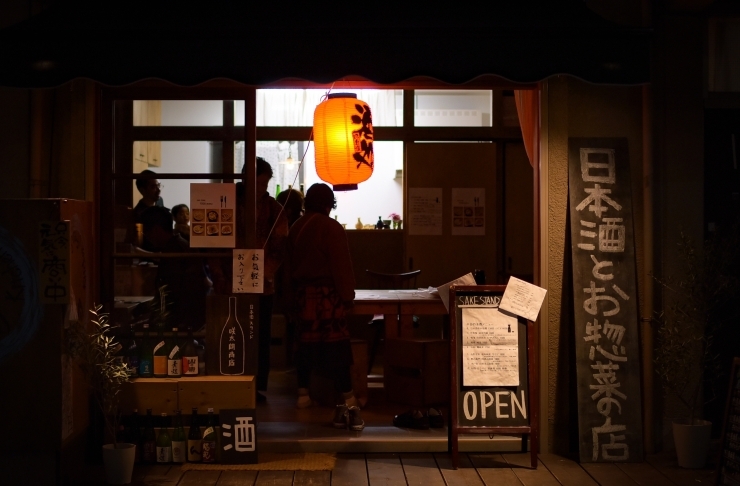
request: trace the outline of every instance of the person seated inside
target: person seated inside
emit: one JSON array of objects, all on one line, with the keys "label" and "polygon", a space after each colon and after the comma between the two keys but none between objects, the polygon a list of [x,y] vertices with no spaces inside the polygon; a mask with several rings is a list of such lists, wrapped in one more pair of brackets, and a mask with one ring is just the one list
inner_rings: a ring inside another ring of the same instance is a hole
[{"label": "person seated inside", "polygon": [[185,204],[178,204],[172,208],[172,212],[175,222],[174,228],[175,234],[178,234],[186,240],[190,241],[190,214],[188,206]]},{"label": "person seated inside", "polygon": [[[152,206],[164,207],[163,200],[160,194],[162,186],[156,178],[136,178],[136,186],[142,197],[133,209],[134,213],[134,218],[136,223],[142,223],[141,217],[144,211]],[[144,170],[139,175],[157,175],[154,171],[148,170]]]},{"label": "person seated inside", "polygon": [[[203,260],[199,258],[182,257],[184,258],[160,258],[155,283],[156,290],[166,285],[167,296],[171,311],[170,322],[181,329],[190,329],[197,330],[205,324],[206,297],[210,291],[212,284],[207,275]],[[145,210],[142,214],[144,238],[155,252],[172,253],[187,253],[191,251],[188,242],[173,232],[173,218],[168,208],[154,206]]]}]

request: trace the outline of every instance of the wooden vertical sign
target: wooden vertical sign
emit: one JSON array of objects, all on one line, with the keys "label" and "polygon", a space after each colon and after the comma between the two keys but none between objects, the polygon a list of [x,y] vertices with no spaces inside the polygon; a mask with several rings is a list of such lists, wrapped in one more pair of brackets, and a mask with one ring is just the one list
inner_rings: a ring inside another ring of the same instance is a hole
[{"label": "wooden vertical sign", "polygon": [[626,138],[584,139],[570,138],[569,143],[569,185],[575,336],[580,456],[581,462],[610,462],[643,461],[643,448],[641,409],[639,335],[637,307],[636,269],[631,198],[631,187]]}]

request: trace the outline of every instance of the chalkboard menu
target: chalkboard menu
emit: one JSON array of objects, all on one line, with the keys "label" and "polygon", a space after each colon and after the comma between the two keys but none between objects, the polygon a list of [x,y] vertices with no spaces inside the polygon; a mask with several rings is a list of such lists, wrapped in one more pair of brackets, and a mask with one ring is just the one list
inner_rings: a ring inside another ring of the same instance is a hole
[{"label": "chalkboard menu", "polygon": [[717,473],[717,485],[740,485],[740,358],[735,357],[733,362],[722,432],[720,455]]},{"label": "chalkboard menu", "polygon": [[614,462],[643,461],[643,446],[641,404],[639,336],[634,235],[631,199],[631,182],[626,138],[585,139],[572,137],[569,141],[569,175],[570,225],[572,260],[573,304],[580,455],[580,462]]},{"label": "chalkboard menu", "polygon": [[538,437],[538,401],[536,368],[534,364],[534,326],[532,322],[499,309],[499,304],[507,286],[462,286],[452,285],[450,289],[450,313],[451,397],[450,450],[453,467],[458,467],[458,434],[493,434],[522,435],[522,452],[526,451],[528,438],[530,443],[531,466],[535,469],[537,465]]}]

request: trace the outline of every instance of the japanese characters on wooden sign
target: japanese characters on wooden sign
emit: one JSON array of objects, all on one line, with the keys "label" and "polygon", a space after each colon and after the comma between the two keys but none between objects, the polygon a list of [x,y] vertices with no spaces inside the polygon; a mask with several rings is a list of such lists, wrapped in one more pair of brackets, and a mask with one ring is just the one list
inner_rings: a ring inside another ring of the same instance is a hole
[{"label": "japanese characters on wooden sign", "polygon": [[220,462],[226,464],[254,464],[258,463],[256,433],[256,409],[221,409],[219,413],[220,431]]},{"label": "japanese characters on wooden sign", "polygon": [[258,336],[259,295],[249,294],[240,294],[235,296],[219,295],[209,295],[206,300],[206,341],[214,343],[212,359],[206,360],[206,374],[211,375],[257,375]]},{"label": "japanese characters on wooden sign", "polygon": [[232,276],[233,280],[232,293],[264,293],[264,250],[260,249],[235,249],[233,252],[233,269]]},{"label": "japanese characters on wooden sign", "polygon": [[39,281],[40,301],[45,304],[68,304],[70,300],[70,221],[41,221],[39,225]]},{"label": "japanese characters on wooden sign", "polygon": [[580,461],[587,462],[641,461],[643,456],[641,410],[639,337],[637,306],[636,269],[631,198],[631,185],[626,139],[582,139],[570,138],[569,143],[569,183],[576,363],[580,446]]}]

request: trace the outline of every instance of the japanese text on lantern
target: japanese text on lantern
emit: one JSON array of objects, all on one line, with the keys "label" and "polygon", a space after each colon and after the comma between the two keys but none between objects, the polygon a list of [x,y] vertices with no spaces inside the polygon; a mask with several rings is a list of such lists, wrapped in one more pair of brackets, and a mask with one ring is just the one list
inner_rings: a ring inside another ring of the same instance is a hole
[{"label": "japanese text on lantern", "polygon": [[262,293],[264,290],[264,250],[260,249],[235,249],[233,252],[233,257],[232,261],[233,267],[232,273],[233,277],[232,288],[233,293]]},{"label": "japanese text on lantern", "polygon": [[69,221],[41,221],[39,225],[39,268],[40,298],[43,303],[60,304],[69,303],[70,276],[69,271],[70,258],[69,233]]},{"label": "japanese text on lantern", "polygon": [[623,367],[627,362],[625,327],[620,324],[620,303],[631,298],[614,282],[614,269],[613,254],[625,252],[625,227],[620,212],[623,208],[611,195],[613,186],[616,181],[614,149],[596,148],[580,148],[580,164],[585,196],[575,209],[579,212],[580,238],[576,246],[583,254],[587,254],[593,264],[589,286],[583,288],[583,308],[592,318],[580,332],[589,349],[590,366],[592,370],[591,397],[598,413],[604,417],[603,425],[592,427],[592,460],[624,461],[629,459],[629,446],[625,440],[626,425],[619,423],[623,405],[627,400],[627,395],[620,390],[620,363]]}]

